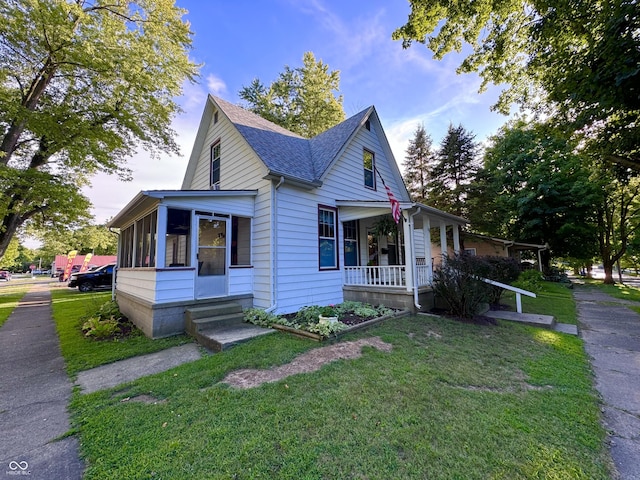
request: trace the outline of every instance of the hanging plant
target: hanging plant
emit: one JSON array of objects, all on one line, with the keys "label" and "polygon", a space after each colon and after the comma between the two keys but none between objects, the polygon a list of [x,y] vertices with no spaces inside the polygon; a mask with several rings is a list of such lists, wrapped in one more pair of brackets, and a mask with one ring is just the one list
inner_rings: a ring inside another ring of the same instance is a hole
[{"label": "hanging plant", "polygon": [[382,237],[390,235],[397,234],[397,225],[394,221],[391,215],[385,215],[375,222],[372,227],[371,231],[373,235],[378,237]]}]

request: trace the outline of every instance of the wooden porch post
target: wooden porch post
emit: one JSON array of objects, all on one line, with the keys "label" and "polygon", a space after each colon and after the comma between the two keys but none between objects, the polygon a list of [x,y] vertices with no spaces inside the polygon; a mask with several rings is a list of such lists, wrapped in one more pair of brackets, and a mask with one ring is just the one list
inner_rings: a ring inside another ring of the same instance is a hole
[{"label": "wooden porch post", "polygon": [[446,228],[446,224],[444,221],[440,221],[440,235],[441,251],[442,259],[446,258],[448,255],[447,243]]},{"label": "wooden porch post", "polygon": [[156,232],[156,268],[165,268],[166,252],[166,240],[167,218],[167,205],[158,205],[157,213]]},{"label": "wooden porch post", "polygon": [[455,255],[460,253],[460,246],[459,229],[458,225],[454,224],[453,224],[452,228],[453,236],[453,245]]},{"label": "wooden porch post", "polygon": [[425,216],[423,219],[423,236],[424,242],[425,260],[425,264],[427,267],[428,277],[430,283],[432,280],[433,268],[432,262],[431,239],[430,229],[431,227],[430,218]]},{"label": "wooden porch post", "polygon": [[414,236],[412,231],[413,225],[406,216],[405,210],[402,210],[402,221],[405,251],[404,250],[405,258],[405,283],[407,292],[413,290],[415,255],[415,250],[413,245],[414,241]]}]

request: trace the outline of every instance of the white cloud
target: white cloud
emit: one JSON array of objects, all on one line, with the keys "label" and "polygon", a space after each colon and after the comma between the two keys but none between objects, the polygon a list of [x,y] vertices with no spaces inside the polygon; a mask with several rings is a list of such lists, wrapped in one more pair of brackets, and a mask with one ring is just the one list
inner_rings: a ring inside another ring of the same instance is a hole
[{"label": "white cloud", "polygon": [[206,78],[207,87],[210,93],[217,96],[223,96],[227,91],[227,87],[225,83],[221,78],[214,74],[209,74]]}]

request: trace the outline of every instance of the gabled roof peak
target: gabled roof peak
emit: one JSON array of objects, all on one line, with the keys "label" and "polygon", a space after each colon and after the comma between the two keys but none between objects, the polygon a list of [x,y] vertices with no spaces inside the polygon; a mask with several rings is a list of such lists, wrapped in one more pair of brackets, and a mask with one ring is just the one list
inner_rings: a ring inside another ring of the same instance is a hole
[{"label": "gabled roof peak", "polygon": [[370,107],[310,139],[305,138],[228,101],[209,95],[209,100],[220,109],[234,125],[247,142],[269,169],[270,174],[289,177],[315,184],[319,183],[320,179],[336,157],[374,109]]}]

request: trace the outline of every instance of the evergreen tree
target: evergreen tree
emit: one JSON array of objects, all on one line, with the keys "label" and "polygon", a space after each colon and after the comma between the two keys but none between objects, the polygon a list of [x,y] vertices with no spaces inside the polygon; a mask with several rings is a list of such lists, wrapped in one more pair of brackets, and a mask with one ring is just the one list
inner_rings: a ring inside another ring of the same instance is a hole
[{"label": "evergreen tree", "polygon": [[406,151],[405,161],[403,164],[405,171],[404,179],[413,201],[420,202],[424,202],[427,197],[428,177],[430,168],[435,160],[432,144],[432,139],[426,132],[423,125],[418,125]]},{"label": "evergreen tree", "polygon": [[248,109],[264,118],[305,137],[310,138],[336,125],[345,119],[345,115],[342,104],[343,100],[342,96],[336,97],[334,93],[339,91],[339,71],[329,71],[329,67],[320,60],[317,62],[312,52],[305,52],[303,59],[303,66],[295,69],[285,66],[285,71],[281,73],[278,79],[266,88],[259,79],[254,79],[250,86],[244,86],[239,93],[240,98],[248,103]]},{"label": "evergreen tree", "polygon": [[478,167],[478,145],[475,141],[475,135],[468,131],[461,125],[455,127],[450,124],[446,135],[436,154],[434,162],[430,172],[427,198],[428,204],[444,211],[460,216],[466,216],[467,212],[465,201],[472,181],[475,177]]}]

